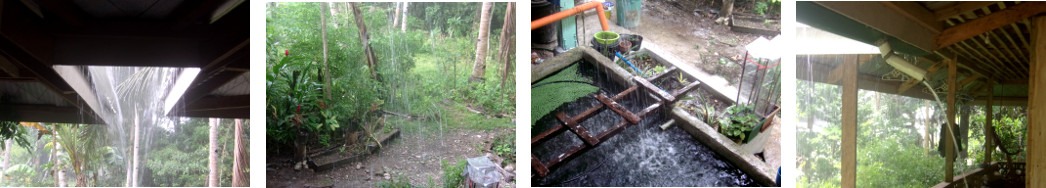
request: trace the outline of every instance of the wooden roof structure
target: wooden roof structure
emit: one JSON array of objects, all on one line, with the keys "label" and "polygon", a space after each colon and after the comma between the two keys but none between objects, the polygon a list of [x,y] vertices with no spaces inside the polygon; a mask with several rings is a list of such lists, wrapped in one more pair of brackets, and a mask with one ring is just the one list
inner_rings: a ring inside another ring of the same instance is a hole
[{"label": "wooden roof structure", "polygon": [[91,94],[74,88],[90,82],[80,79],[68,80],[59,75],[56,65],[91,66],[96,65],[111,66],[199,67],[200,72],[177,103],[180,110],[168,115],[206,117],[248,118],[249,97],[248,54],[248,7],[244,0],[213,0],[151,1],[123,0],[93,1],[83,0],[12,0],[0,2],[0,120],[81,123],[104,123],[88,104],[94,101]]},{"label": "wooden roof structure", "polygon": [[[835,34],[867,44],[876,45],[884,41],[915,67],[926,71],[925,79],[932,87],[926,87],[896,71],[896,66],[886,65],[879,54],[816,55],[798,55],[797,64],[809,63],[797,70],[798,79],[842,85],[842,187],[854,187],[856,175],[856,123],[857,90],[862,89],[927,99],[935,96],[913,90],[934,90],[947,106],[947,120],[955,120],[957,100],[980,106],[1015,105],[1028,107],[1028,137],[1025,187],[1046,187],[1046,137],[1046,113],[1046,54],[1040,53],[1046,50],[1046,2],[941,2],[935,1],[913,2],[796,2],[798,22]],[[953,176],[953,159],[946,156],[944,181],[937,186],[960,186],[969,181],[958,181],[971,176]],[[950,134],[946,135],[946,155],[954,156]],[[991,108],[987,108],[986,131],[992,124]],[[988,141],[984,148],[989,156],[995,147]],[[954,129],[956,123],[950,121],[945,131]],[[986,157],[985,162],[990,163],[992,158]]]},{"label": "wooden roof structure", "polygon": [[[959,62],[959,92],[974,99],[974,103],[982,104],[988,94],[988,87],[994,87],[994,96],[1004,105],[1027,105],[1027,98],[1031,36],[1030,17],[1046,10],[1046,2],[927,2],[797,2],[798,13],[797,21],[826,31],[872,45],[878,40],[885,39],[893,45],[897,52],[917,59],[913,64],[929,72],[928,78],[938,91],[946,90],[943,80],[947,75],[947,71],[940,71],[943,66],[943,60],[950,59]],[[925,86],[912,82],[901,82],[889,79],[872,80],[884,87],[891,86],[896,89],[879,89],[880,92],[895,93],[917,98],[932,99],[930,95],[907,92],[911,89],[926,90]],[[892,71],[893,67],[883,66],[881,58],[869,57],[870,64],[862,63],[860,74],[871,77],[882,77]],[[822,62],[820,67],[831,70],[837,66]]]}]

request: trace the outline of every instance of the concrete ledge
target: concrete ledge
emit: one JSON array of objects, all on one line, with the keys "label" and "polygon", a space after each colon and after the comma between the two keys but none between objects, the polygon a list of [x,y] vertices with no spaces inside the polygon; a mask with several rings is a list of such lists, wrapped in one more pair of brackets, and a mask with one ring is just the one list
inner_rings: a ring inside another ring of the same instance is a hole
[{"label": "concrete ledge", "polygon": [[775,181],[777,171],[758,158],[754,155],[743,150],[741,146],[716,131],[706,124],[679,107],[673,107],[670,113],[672,118],[677,121],[677,126],[679,126],[691,134],[696,139],[714,151],[728,160],[733,164],[753,178],[757,182],[765,186],[777,186]]}]

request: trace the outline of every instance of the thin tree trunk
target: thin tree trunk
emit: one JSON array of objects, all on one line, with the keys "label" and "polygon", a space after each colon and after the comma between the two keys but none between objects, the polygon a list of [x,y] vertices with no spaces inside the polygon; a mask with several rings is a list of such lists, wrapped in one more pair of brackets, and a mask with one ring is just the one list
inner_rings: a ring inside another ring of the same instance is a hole
[{"label": "thin tree trunk", "polygon": [[217,124],[219,123],[217,118],[210,118],[209,126],[209,148],[208,152],[209,162],[208,164],[209,168],[208,183],[208,187],[218,187],[218,165],[216,157],[217,157],[217,151],[218,147],[217,142]]},{"label": "thin tree trunk", "polygon": [[327,24],[326,19],[326,15],[330,8],[328,3],[322,3],[322,10],[320,13],[320,18],[321,18],[320,22],[322,42],[323,56],[323,79],[325,87],[324,88],[324,98],[330,101],[331,97],[331,89],[330,74],[328,64],[328,53],[326,31]]},{"label": "thin tree trunk", "polygon": [[722,4],[719,15],[719,19],[728,18],[729,18],[732,13],[733,9],[733,5],[735,0],[722,0]]},{"label": "thin tree trunk", "polygon": [[57,179],[57,187],[67,187],[66,180],[63,172],[64,165],[58,165],[58,161],[62,160],[58,158],[58,152],[61,152],[62,146],[58,141],[57,143],[57,136],[53,139],[55,139],[54,143],[53,152],[55,157],[54,160],[56,161],[54,169],[54,172]]},{"label": "thin tree trunk", "polygon": [[133,153],[131,170],[132,169],[130,176],[131,176],[131,187],[138,187],[138,178],[139,156],[139,150],[140,142],[139,144],[140,134],[140,120],[138,114],[138,107],[139,106],[135,105],[135,117],[133,135],[133,146],[132,153]]},{"label": "thin tree trunk", "polygon": [[402,11],[401,10],[401,2],[397,2],[395,3],[396,9],[395,7],[395,12],[393,12],[394,18],[394,23],[391,25],[394,26],[399,25],[399,18]]},{"label": "thin tree trunk", "polygon": [[2,163],[0,163],[0,184],[2,184],[5,175],[4,173],[8,167],[10,157],[11,145],[10,139],[6,139],[8,140],[4,140],[4,155]]},{"label": "thin tree trunk", "polygon": [[499,36],[499,46],[498,48],[499,52],[497,55],[497,62],[502,62],[506,58],[505,56],[513,52],[508,52],[506,49],[508,37],[513,34],[514,26],[513,2],[509,2],[506,6],[506,10],[501,33]]},{"label": "thin tree trunk", "polygon": [[365,25],[359,6],[358,2],[350,2],[350,5],[353,10],[353,13],[357,27],[358,27],[360,38],[363,44],[364,49],[367,60],[368,66],[370,70],[371,77],[381,82],[381,78],[377,73],[376,62],[376,58],[369,44],[369,34]]},{"label": "thin tree trunk", "polygon": [[408,18],[409,2],[403,2],[404,4],[403,9],[403,13],[401,25],[401,32],[405,32]]},{"label": "thin tree trunk", "polygon": [[232,186],[237,187],[244,187],[249,186],[248,181],[245,181],[247,176],[244,176],[244,168],[248,167],[243,163],[247,161],[243,159],[247,154],[243,145],[242,128],[242,119],[234,119],[234,157],[232,182]]},{"label": "thin tree trunk", "polygon": [[481,10],[479,32],[476,45],[476,56],[474,62],[474,66],[471,75],[469,79],[470,82],[482,82],[484,78],[485,72],[485,64],[488,40],[489,27],[490,23],[490,11],[493,3],[487,2],[483,2]]},{"label": "thin tree trunk", "polygon": [[501,94],[503,97],[505,83],[508,77],[508,73],[510,72],[511,68],[511,56],[515,52],[510,48],[514,48],[514,2],[509,2],[506,6],[506,11],[501,34],[499,40],[498,55],[497,62],[504,62],[504,66],[503,66],[501,71],[502,75],[501,83],[499,86],[501,89]]}]

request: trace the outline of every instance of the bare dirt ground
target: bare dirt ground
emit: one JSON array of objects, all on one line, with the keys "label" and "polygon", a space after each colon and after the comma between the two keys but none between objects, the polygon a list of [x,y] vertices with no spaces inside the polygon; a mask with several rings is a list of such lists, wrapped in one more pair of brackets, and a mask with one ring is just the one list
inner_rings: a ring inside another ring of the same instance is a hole
[{"label": "bare dirt ground", "polygon": [[[741,69],[736,63],[741,61],[745,53],[744,45],[753,41],[761,35],[731,31],[729,26],[715,23],[715,16],[710,14],[714,9],[709,1],[672,1],[657,0],[653,1],[645,1],[643,5],[644,16],[641,21],[641,26],[632,30],[643,36],[645,40],[651,40],[681,59],[690,63],[706,72],[723,77],[735,85]],[[745,14],[740,9],[735,9],[735,14]],[[726,60],[730,63],[719,63]],[[768,38],[774,36],[763,36]]]},{"label": "bare dirt ground", "polygon": [[[405,132],[399,137],[377,153],[367,156],[360,162],[341,166],[327,171],[315,172],[310,169],[295,171],[288,157],[270,157],[267,162],[266,187],[372,187],[377,183],[384,180],[386,172],[391,177],[405,176],[414,186],[433,187],[443,186],[443,178],[441,160],[451,164],[468,157],[478,157],[490,152],[486,150],[496,137],[514,133],[514,131],[505,129],[487,131],[471,130],[447,130],[441,135],[437,132],[419,133],[419,131]],[[514,187],[514,184],[501,186]]]}]

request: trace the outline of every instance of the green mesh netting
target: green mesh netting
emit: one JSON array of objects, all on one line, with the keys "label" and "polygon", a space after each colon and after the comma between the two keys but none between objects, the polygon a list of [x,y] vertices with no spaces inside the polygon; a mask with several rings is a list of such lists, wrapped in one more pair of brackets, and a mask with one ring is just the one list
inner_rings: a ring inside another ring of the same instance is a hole
[{"label": "green mesh netting", "polygon": [[532,111],[531,116],[531,126],[535,125],[538,120],[553,111],[561,105],[565,103],[574,101],[580,98],[598,91],[597,87],[584,83],[591,83],[591,79],[581,76],[578,72],[579,65],[575,63],[553,75],[546,78],[539,82],[532,85],[538,87],[533,87],[531,91],[531,107]]}]

